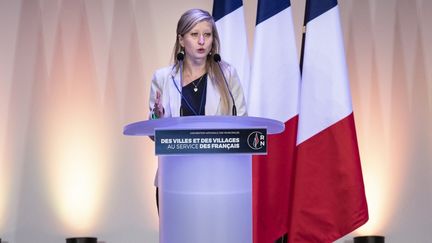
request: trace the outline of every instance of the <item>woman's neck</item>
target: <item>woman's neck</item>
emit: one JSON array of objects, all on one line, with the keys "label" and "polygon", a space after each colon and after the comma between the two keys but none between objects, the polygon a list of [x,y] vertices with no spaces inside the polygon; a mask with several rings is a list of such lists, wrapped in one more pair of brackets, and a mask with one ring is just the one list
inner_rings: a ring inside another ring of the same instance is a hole
[{"label": "woman's neck", "polygon": [[188,84],[194,80],[200,77],[206,73],[206,60],[201,61],[186,59],[184,64],[183,71],[183,77],[184,85]]}]

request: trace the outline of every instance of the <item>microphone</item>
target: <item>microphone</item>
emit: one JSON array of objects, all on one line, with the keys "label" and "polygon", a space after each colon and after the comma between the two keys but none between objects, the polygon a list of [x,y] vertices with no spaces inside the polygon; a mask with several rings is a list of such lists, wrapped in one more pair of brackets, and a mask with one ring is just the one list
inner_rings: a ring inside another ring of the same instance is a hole
[{"label": "microphone", "polygon": [[237,116],[237,111],[234,98],[230,89],[227,81],[223,71],[220,64],[221,58],[222,57],[218,54],[216,52],[213,56],[214,61],[218,64],[219,69],[221,72],[225,83],[228,90],[233,103],[232,111],[232,115],[235,116]]},{"label": "microphone", "polygon": [[183,61],[184,59],[184,53],[182,52],[178,52],[176,56],[176,59],[179,61]]},{"label": "microphone", "polygon": [[[184,52],[182,51],[177,53],[176,58],[179,61],[180,65],[180,70],[179,68],[180,74],[180,84],[182,84],[182,75],[184,55]],[[181,104],[180,105],[180,116],[183,116],[183,108]],[[182,97],[183,98],[184,98],[181,91],[180,92],[180,93]]]}]

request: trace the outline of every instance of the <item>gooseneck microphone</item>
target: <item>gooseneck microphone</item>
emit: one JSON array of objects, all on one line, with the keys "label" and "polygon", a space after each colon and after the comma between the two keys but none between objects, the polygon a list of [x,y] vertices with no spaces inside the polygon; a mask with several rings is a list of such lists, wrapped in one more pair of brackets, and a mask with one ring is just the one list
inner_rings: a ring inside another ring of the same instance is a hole
[{"label": "gooseneck microphone", "polygon": [[232,94],[231,90],[229,86],[223,71],[221,65],[220,66],[221,56],[217,53],[213,55],[214,62],[215,61],[218,65],[220,71],[221,71],[224,81],[229,92],[230,96],[232,100],[233,105],[232,108],[232,114],[233,116],[237,116],[237,111],[234,98]]},{"label": "gooseneck microphone", "polygon": [[[183,53],[182,51],[177,53],[176,58],[178,61],[180,65],[180,84],[182,85],[183,68],[184,52]],[[180,116],[183,116],[183,108],[181,104],[180,105]],[[181,97],[183,98],[182,92],[180,90]]]}]

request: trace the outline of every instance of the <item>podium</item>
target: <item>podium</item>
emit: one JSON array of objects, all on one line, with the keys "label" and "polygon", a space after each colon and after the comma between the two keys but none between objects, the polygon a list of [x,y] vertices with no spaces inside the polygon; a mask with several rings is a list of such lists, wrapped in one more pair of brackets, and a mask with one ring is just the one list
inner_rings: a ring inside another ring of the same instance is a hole
[{"label": "podium", "polygon": [[[164,155],[158,156],[158,172],[160,231],[160,243],[207,243],[211,242],[218,243],[252,243],[252,155],[248,153],[212,153],[210,154],[186,154]],[[189,117],[178,117],[144,121],[129,124],[124,129],[124,135],[140,135],[153,136],[156,130],[204,130],[227,129],[250,129],[263,128],[267,130],[267,134],[275,134],[284,131],[284,124],[278,121],[264,118],[252,117],[220,116],[193,116]]]}]

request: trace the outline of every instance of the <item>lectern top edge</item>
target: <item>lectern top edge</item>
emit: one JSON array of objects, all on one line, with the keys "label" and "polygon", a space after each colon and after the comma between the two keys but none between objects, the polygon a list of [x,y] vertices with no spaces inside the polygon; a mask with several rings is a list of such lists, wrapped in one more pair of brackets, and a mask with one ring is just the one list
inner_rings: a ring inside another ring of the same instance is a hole
[{"label": "lectern top edge", "polygon": [[246,116],[191,116],[187,117],[174,117],[142,121],[136,122],[125,126],[123,131],[124,135],[145,135],[150,136],[154,135],[155,129],[230,129],[253,128],[266,128],[268,134],[275,134],[283,132],[285,128],[284,123],[276,120],[266,118]]}]

